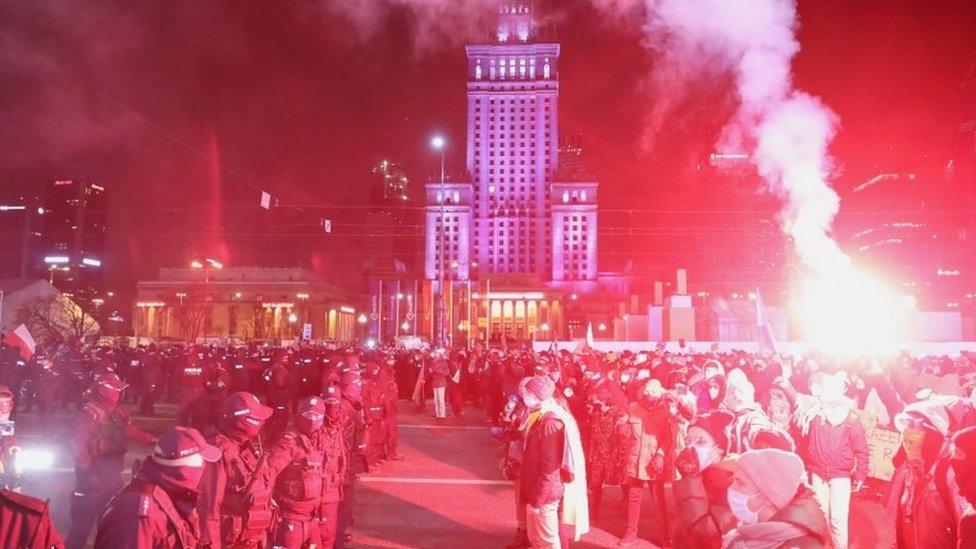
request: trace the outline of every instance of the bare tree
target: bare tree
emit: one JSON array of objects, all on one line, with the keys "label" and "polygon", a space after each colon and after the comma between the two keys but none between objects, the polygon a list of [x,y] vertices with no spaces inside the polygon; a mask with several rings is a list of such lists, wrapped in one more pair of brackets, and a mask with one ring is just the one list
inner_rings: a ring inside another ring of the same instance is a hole
[{"label": "bare tree", "polygon": [[267,337],[265,315],[266,311],[263,307],[257,306],[252,310],[251,325],[251,334],[254,339],[263,339]]},{"label": "bare tree", "polygon": [[206,311],[206,307],[203,303],[185,302],[173,307],[174,316],[179,325],[180,333],[181,338],[191,342],[195,342],[203,327]]},{"label": "bare tree", "polygon": [[38,298],[20,307],[15,316],[17,321],[27,326],[33,336],[47,346],[53,346],[72,341],[84,341],[88,342],[97,341],[103,331],[97,320],[68,298],[62,295],[53,295]]}]

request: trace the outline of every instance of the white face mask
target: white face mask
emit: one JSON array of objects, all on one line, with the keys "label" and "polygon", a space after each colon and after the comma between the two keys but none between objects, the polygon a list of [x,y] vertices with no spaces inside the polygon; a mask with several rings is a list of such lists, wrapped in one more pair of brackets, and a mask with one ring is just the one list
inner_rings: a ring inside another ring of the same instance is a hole
[{"label": "white face mask", "polygon": [[709,444],[698,443],[692,446],[692,447],[696,454],[699,465],[699,471],[703,470],[715,462],[718,458],[718,451],[716,447]]},{"label": "white face mask", "polygon": [[712,400],[716,400],[719,396],[720,391],[718,387],[710,387],[708,393],[709,391],[709,395]]},{"label": "white face mask", "polygon": [[731,485],[727,491],[727,497],[730,508],[732,512],[740,522],[745,525],[749,525],[756,524],[759,520],[758,511],[753,511],[749,508],[748,503],[753,496],[747,495],[734,489]]}]

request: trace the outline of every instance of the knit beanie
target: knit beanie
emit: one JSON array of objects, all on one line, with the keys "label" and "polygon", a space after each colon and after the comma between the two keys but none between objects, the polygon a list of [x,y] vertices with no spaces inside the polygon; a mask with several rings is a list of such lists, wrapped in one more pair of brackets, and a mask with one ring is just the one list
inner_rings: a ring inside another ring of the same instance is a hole
[{"label": "knit beanie", "polygon": [[707,414],[701,415],[691,426],[698,427],[706,431],[716,441],[716,446],[724,452],[728,452],[730,427],[733,420],[733,416],[724,412],[717,411]]},{"label": "knit beanie", "polygon": [[766,448],[757,450],[750,450],[741,455],[735,464],[735,470],[741,475],[749,479],[778,511],[786,507],[795,497],[805,471],[802,460],[794,453],[772,448]]},{"label": "knit beanie", "polygon": [[526,391],[536,397],[538,400],[543,401],[552,397],[555,391],[555,382],[548,376],[541,375],[532,377],[526,382],[525,387]]}]

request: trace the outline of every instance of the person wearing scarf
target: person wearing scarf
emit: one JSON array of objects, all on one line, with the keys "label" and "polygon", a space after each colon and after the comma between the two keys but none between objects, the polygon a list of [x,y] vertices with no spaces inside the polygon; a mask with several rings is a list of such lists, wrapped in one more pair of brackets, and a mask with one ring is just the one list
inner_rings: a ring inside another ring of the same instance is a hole
[{"label": "person wearing scarf", "polygon": [[846,375],[842,372],[823,375],[819,381],[811,386],[815,396],[797,395],[797,420],[805,445],[808,468],[812,474],[812,485],[815,495],[830,523],[832,543],[835,549],[847,549],[849,536],[849,513],[851,493],[859,490],[867,476],[870,456],[866,433],[855,411],[855,402],[845,395]]},{"label": "person wearing scarf", "polygon": [[738,521],[737,527],[726,534],[722,541],[722,549],[772,549],[776,548],[809,549],[829,547],[830,537],[823,513],[802,481],[805,474],[803,463],[797,454],[777,449],[768,448],[746,451],[734,464],[732,483],[726,492],[730,509]]},{"label": "person wearing scarf", "polygon": [[729,372],[726,382],[726,389],[720,410],[726,411],[732,414],[734,418],[731,429],[730,446],[729,450],[731,454],[740,454],[750,449],[749,443],[753,429],[770,427],[771,423],[765,412],[755,398],[755,389],[743,370],[738,368]]},{"label": "person wearing scarf", "polygon": [[[892,460],[896,467],[886,508],[886,518],[895,526],[896,546],[900,548],[945,548],[966,547],[956,543],[958,519],[966,507],[955,487],[960,477],[950,471],[950,462],[947,458],[951,431],[950,415],[944,403],[932,398],[910,404],[894,418],[894,424],[902,434],[902,446]],[[959,487],[966,486],[960,482]]]},{"label": "person wearing scarf", "polygon": [[953,475],[958,495],[955,499],[958,511],[957,524],[954,529],[957,537],[957,547],[971,547],[976,546],[976,427],[968,427],[956,433],[953,437],[950,458],[951,471]]},{"label": "person wearing scarf", "polygon": [[554,400],[555,384],[549,376],[534,376],[526,382],[522,391],[522,398],[530,413],[526,422],[521,484],[521,499],[526,507],[526,530],[531,548],[557,548],[568,546],[570,539],[577,541],[589,530],[585,461],[577,424],[569,413]]}]

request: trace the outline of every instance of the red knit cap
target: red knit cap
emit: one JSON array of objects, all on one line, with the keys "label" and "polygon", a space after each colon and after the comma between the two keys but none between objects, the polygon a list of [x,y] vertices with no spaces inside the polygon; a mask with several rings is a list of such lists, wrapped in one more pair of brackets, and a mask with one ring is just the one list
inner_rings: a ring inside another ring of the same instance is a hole
[{"label": "red knit cap", "polygon": [[549,376],[534,376],[527,381],[525,385],[525,390],[529,393],[535,396],[538,400],[543,401],[552,397],[555,392],[555,383]]}]

